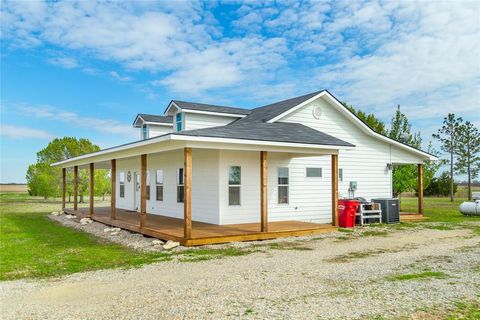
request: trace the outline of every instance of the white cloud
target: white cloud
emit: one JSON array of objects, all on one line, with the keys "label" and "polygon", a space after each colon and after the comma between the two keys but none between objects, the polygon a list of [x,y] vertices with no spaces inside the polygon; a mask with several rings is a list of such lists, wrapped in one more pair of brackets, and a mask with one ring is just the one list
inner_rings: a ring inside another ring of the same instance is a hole
[{"label": "white cloud", "polygon": [[[226,96],[235,94],[257,102],[327,88],[336,95],[361,108],[367,108],[383,116],[389,116],[384,108],[399,104],[414,117],[437,117],[449,111],[460,110],[465,114],[477,111],[480,98],[480,61],[477,56],[480,51],[480,3],[468,1],[397,2],[372,0],[349,2],[261,2],[253,1],[241,3],[237,10],[221,17],[227,24],[221,25],[210,9],[218,4],[195,2],[142,2],[126,3],[80,2],[22,3],[6,2],[2,7],[2,35],[13,46],[33,46],[45,43],[107,61],[119,63],[130,73],[137,71],[148,71],[156,79],[147,86],[141,86],[141,90],[151,97],[155,97],[155,86],[167,87],[171,90],[192,95]],[[122,75],[123,71],[113,71],[108,75],[120,81],[134,80]]]},{"label": "white cloud", "polygon": [[15,125],[0,124],[0,135],[13,139],[50,139],[54,138],[54,135],[43,130],[42,130]]},{"label": "white cloud", "polygon": [[77,68],[79,65],[75,58],[67,57],[54,57],[56,58],[51,58],[48,60],[51,64],[58,65],[66,69],[70,69]]},{"label": "white cloud", "polygon": [[109,74],[115,79],[121,82],[127,82],[132,80],[132,78],[127,76],[121,76],[115,71],[111,71]]},{"label": "white cloud", "polygon": [[134,137],[136,130],[129,124],[122,123],[116,120],[90,117],[73,112],[49,106],[20,105],[18,108],[23,116],[27,116],[61,122],[71,125],[78,128],[93,130],[98,132],[116,135],[122,135],[126,137]]}]

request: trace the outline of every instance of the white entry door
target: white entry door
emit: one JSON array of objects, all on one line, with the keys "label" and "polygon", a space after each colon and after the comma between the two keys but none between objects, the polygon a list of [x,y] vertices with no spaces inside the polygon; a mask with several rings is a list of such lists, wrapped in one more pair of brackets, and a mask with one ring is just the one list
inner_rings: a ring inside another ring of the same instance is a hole
[{"label": "white entry door", "polygon": [[140,189],[140,176],[139,172],[134,172],[134,207],[137,212],[140,212],[140,205],[141,207],[140,201],[141,192]]}]

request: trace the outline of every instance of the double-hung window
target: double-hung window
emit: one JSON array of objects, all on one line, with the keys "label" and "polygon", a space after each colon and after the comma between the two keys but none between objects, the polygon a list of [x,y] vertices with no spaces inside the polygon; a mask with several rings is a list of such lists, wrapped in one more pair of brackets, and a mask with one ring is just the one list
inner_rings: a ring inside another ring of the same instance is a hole
[{"label": "double-hung window", "polygon": [[142,137],[143,139],[147,139],[148,137],[148,128],[146,124],[143,124],[142,127]]},{"label": "double-hung window", "polygon": [[125,172],[119,172],[119,196],[122,198],[126,197],[125,196]]},{"label": "double-hung window", "polygon": [[150,200],[150,192],[151,188],[150,187],[150,171],[146,171],[146,200]]},{"label": "double-hung window", "polygon": [[157,170],[156,173],[156,200],[159,201],[163,201],[163,178],[164,180],[163,174],[163,170]]},{"label": "double-hung window", "polygon": [[183,203],[184,201],[184,170],[183,168],[179,168],[177,171],[177,202],[179,203]]},{"label": "double-hung window", "polygon": [[339,168],[338,177],[339,181],[342,182],[343,180],[343,168]]},{"label": "double-hung window", "polygon": [[175,118],[176,124],[176,131],[182,131],[182,125],[183,121],[182,117],[182,113],[177,113]]},{"label": "double-hung window", "polygon": [[277,179],[278,187],[278,204],[288,204],[289,202],[289,168],[287,167],[279,167],[278,170],[278,181]]},{"label": "double-hung window", "polygon": [[229,186],[228,190],[229,194],[229,205],[240,205],[241,203],[241,168],[240,166],[230,166],[229,169],[229,178],[228,182]]}]

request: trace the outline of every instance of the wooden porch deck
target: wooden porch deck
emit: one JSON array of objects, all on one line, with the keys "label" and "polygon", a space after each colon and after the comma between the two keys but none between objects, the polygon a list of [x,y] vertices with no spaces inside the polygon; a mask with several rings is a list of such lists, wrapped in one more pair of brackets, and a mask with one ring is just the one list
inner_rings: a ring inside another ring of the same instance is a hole
[{"label": "wooden porch deck", "polygon": [[[237,241],[244,241],[261,240],[292,236],[299,236],[334,231],[338,229],[330,224],[322,224],[297,221],[277,221],[268,223],[268,232],[260,232],[260,223],[231,224],[227,225],[218,225],[200,222],[196,221],[192,221],[192,231],[190,239],[184,239],[184,224],[183,219],[173,218],[155,214],[147,214],[146,223],[144,228],[140,229],[140,214],[135,211],[130,211],[116,208],[116,220],[110,219],[110,207],[96,207],[92,219],[99,222],[131,231],[140,233],[164,240],[172,240],[180,242],[183,246],[190,246],[221,243]],[[80,217],[89,217],[89,208],[79,208],[76,210],[65,208],[65,212],[76,215]]]},{"label": "wooden porch deck", "polygon": [[415,222],[424,221],[428,219],[428,218],[424,216],[425,215],[419,213],[405,212],[401,212],[400,215],[400,222]]}]

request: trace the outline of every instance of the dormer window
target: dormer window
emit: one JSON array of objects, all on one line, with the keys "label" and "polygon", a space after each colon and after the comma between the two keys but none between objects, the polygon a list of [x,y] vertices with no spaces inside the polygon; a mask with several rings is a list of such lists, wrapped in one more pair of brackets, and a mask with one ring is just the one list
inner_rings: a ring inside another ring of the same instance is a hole
[{"label": "dormer window", "polygon": [[177,113],[175,118],[176,124],[176,131],[182,131],[182,113]]},{"label": "dormer window", "polygon": [[143,124],[142,127],[142,137],[143,139],[147,139],[148,137],[148,128],[146,124]]}]

